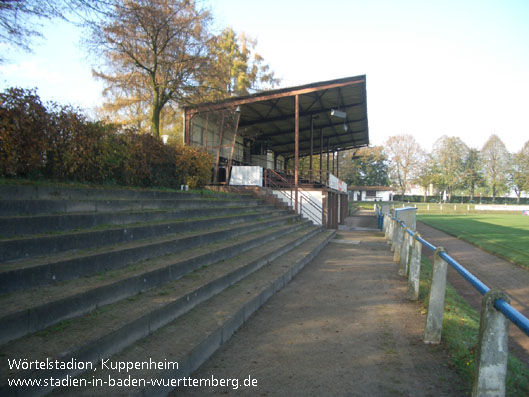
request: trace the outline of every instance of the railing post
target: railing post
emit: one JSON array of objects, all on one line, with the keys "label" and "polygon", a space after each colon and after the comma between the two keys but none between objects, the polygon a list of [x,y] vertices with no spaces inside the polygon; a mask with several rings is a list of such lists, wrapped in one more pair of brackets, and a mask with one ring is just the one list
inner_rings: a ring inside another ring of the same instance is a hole
[{"label": "railing post", "polygon": [[399,225],[395,219],[392,222],[392,240],[391,251],[394,252],[398,239]]},{"label": "railing post", "polygon": [[409,247],[410,243],[409,238],[412,236],[407,232],[405,227],[403,227],[402,230],[403,237],[402,242],[400,249],[400,258],[398,274],[402,276],[406,276],[408,272],[408,267]]},{"label": "railing post", "polygon": [[403,242],[404,235],[403,234],[403,229],[400,223],[396,223],[396,235],[397,237],[393,248],[394,250],[394,255],[393,259],[395,263],[399,264],[400,263],[401,251],[401,246]]},{"label": "railing post", "polygon": [[390,245],[392,244],[393,240],[393,221],[390,215],[388,215],[388,223],[387,227],[388,229],[387,244]]},{"label": "railing post", "polygon": [[472,392],[472,396],[505,396],[505,384],[507,371],[508,351],[508,342],[509,320],[499,311],[494,306],[494,302],[499,299],[503,299],[510,304],[510,299],[504,292],[496,290],[491,290],[484,295],[482,301],[479,334],[476,358],[474,382]]},{"label": "railing post", "polygon": [[426,321],[424,337],[424,343],[431,344],[439,344],[441,339],[446,287],[447,264],[440,256],[441,252],[444,252],[444,248],[438,246],[434,255],[434,260],[428,310]]},{"label": "railing post", "polygon": [[419,292],[420,272],[421,262],[422,248],[422,244],[417,240],[420,236],[418,232],[415,232],[412,241],[412,248],[408,281],[407,298],[409,300],[415,301],[418,300]]}]

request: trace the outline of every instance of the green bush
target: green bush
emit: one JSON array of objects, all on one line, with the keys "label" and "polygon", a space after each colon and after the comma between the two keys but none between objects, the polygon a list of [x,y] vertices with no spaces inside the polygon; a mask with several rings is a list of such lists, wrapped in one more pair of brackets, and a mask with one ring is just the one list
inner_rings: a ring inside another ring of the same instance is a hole
[{"label": "green bush", "polygon": [[210,182],[211,176],[212,159],[210,155],[196,148],[184,147],[172,143],[164,145],[161,139],[148,134],[139,134],[135,131],[124,129],[118,126],[97,121],[90,121],[78,110],[71,107],[61,107],[55,104],[44,106],[34,91],[12,88],[0,95],[0,176],[8,177],[43,178],[61,181],[104,183],[148,187],[152,186],[177,188],[184,183],[193,188],[199,188]]}]

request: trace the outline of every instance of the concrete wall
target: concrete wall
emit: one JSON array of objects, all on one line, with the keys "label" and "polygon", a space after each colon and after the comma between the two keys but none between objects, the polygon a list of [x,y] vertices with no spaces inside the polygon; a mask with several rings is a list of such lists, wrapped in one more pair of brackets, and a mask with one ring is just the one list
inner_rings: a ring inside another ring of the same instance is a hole
[{"label": "concrete wall", "polygon": [[396,208],[395,211],[396,218],[402,220],[408,228],[415,232],[416,228],[416,217],[417,209],[413,207],[406,207],[404,208]]},{"label": "concrete wall", "polygon": [[[298,197],[299,201],[299,206],[300,212],[303,218],[311,220],[316,225],[322,225],[323,211],[323,198],[324,192],[320,190],[303,190],[303,197],[300,193]],[[292,200],[291,199],[291,190],[274,190],[273,193],[281,200],[290,206],[292,201],[292,207],[294,209],[294,191],[292,191]]]}]

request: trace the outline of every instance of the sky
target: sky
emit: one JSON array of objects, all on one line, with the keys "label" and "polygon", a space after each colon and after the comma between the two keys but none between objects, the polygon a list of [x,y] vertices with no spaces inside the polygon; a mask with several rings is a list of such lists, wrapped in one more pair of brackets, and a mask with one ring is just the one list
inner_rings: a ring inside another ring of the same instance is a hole
[{"label": "sky", "polygon": [[[369,124],[371,144],[380,145],[391,135],[410,134],[428,151],[441,135],[460,137],[468,146],[480,149],[491,134],[498,134],[511,152],[518,151],[529,138],[529,0],[398,0],[281,0],[252,1],[246,0],[204,0],[211,8],[214,19],[214,28],[219,31],[228,26],[257,40],[256,50],[281,80],[281,86],[286,87],[357,75],[366,75]],[[92,78],[91,69],[93,63],[80,44],[82,31],[63,22],[54,21],[45,25],[43,31],[45,38],[38,41],[33,54],[0,48],[9,60],[0,66],[0,90],[10,86],[37,87],[41,99],[74,104],[89,110],[101,104],[103,85]]]}]

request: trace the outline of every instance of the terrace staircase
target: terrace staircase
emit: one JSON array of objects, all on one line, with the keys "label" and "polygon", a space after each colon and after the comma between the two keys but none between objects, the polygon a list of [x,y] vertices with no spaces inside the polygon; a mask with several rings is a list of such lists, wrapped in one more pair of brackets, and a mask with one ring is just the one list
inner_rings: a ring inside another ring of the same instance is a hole
[{"label": "terrace staircase", "polygon": [[[153,190],[37,187],[33,186],[1,186],[0,194],[0,396],[59,394],[64,395],[165,395],[175,387],[169,380],[187,377],[206,360],[256,310],[277,290],[285,284],[326,245],[334,233],[315,226],[284,208],[277,208],[261,199],[247,194],[170,192]],[[101,367],[102,358],[114,362],[178,362],[178,368],[144,369],[131,373]],[[73,368],[9,369],[8,360],[25,360],[42,362],[58,359],[70,363]],[[136,379],[165,380],[166,386],[154,386],[152,382],[111,389],[109,379],[126,379],[129,375]],[[48,386],[8,386],[11,379],[48,380]],[[66,381],[85,383],[86,387],[53,387],[49,378]]]}]

